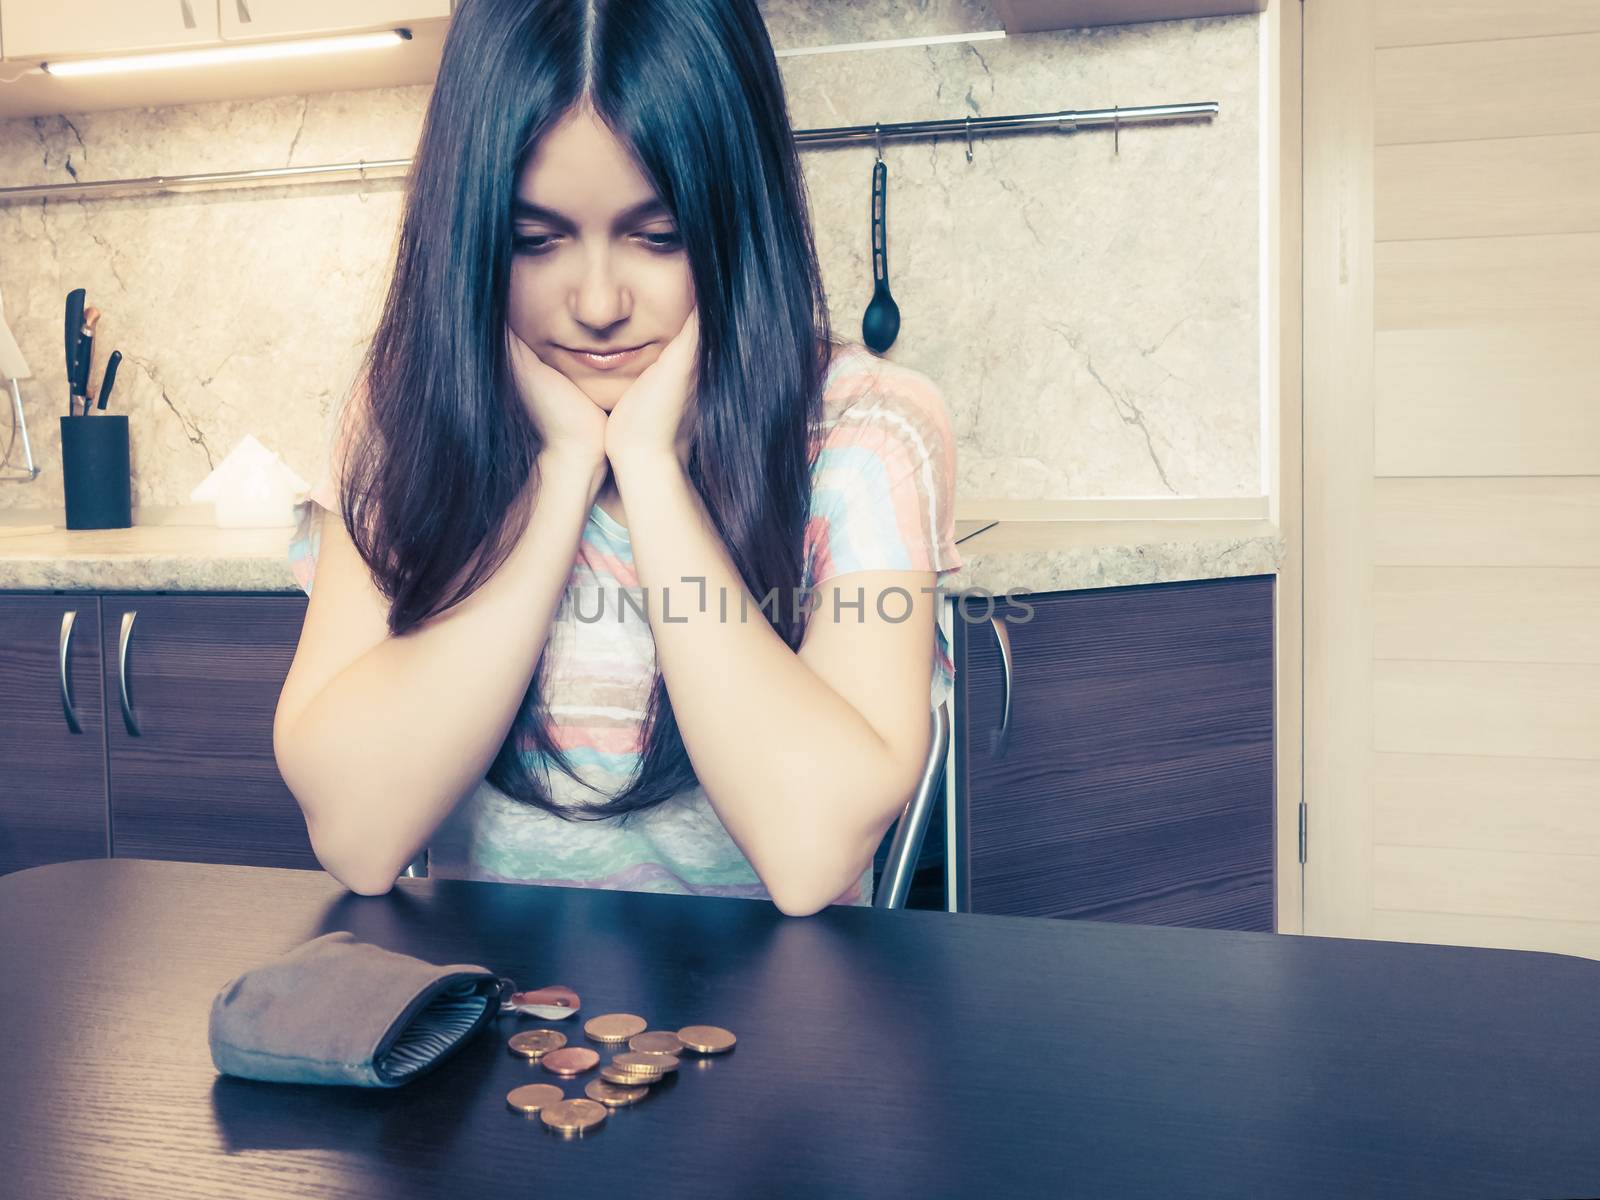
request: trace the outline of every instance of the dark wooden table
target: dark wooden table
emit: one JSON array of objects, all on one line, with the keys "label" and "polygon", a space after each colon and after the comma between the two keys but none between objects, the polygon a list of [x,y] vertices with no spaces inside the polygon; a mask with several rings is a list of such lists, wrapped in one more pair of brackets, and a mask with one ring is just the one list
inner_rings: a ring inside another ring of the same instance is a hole
[{"label": "dark wooden table", "polygon": [[[800,920],[754,901],[406,879],[387,897],[357,897],[320,872],[98,859],[0,877],[0,1195],[23,1198],[624,1196],[883,1197],[1564,1197],[1600,1195],[1600,961],[1540,953],[1128,925],[837,907]],[[235,974],[333,929],[432,961],[480,963],[527,986],[567,982],[582,994],[585,1015],[630,1010],[659,1028],[711,1022],[734,1029],[740,1045],[700,1069],[687,1059],[676,1080],[580,1140],[564,1140],[504,1105],[516,1084],[554,1078],[508,1053],[505,1037],[543,1022],[508,1016],[431,1073],[397,1090],[267,1084],[218,1076],[206,1048],[211,998]]]}]

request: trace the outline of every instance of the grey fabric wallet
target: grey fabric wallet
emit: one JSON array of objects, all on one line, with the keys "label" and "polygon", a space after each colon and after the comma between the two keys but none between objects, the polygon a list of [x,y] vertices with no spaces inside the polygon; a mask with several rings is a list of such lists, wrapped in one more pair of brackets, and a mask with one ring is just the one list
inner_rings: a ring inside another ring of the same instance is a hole
[{"label": "grey fabric wallet", "polygon": [[499,1012],[501,985],[496,973],[471,963],[440,966],[357,940],[349,931],[335,931],[318,937],[229,981],[213,1000],[209,1024],[209,1043],[214,1064],[224,1074],[278,1082],[397,1087],[426,1072],[461,1046]]}]

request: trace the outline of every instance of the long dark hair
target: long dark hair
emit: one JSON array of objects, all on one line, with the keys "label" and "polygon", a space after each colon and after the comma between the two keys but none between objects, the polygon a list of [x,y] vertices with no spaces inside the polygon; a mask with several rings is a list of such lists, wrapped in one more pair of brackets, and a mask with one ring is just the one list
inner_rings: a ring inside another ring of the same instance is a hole
[{"label": "long dark hair", "polygon": [[[527,522],[526,488],[540,443],[512,380],[505,347],[513,197],[520,169],[545,132],[585,101],[638,162],[678,225],[690,265],[700,328],[696,429],[687,469],[745,585],[757,601],[778,597],[759,609],[792,650],[803,635],[804,609],[791,601],[802,584],[804,543],[825,373],[834,347],[801,172],[776,59],[754,0],[465,0],[456,7],[409,179],[393,275],[379,323],[362,365],[364,412],[342,470],[342,505],[351,538],[389,603],[388,629],[398,635],[468,597],[502,564]],[[579,780],[551,736],[543,691],[548,638],[520,710],[486,777],[513,798],[569,819],[621,816],[654,806],[697,781],[658,671],[646,714],[640,770],[620,795],[575,809],[557,803],[522,757],[525,748]]]}]

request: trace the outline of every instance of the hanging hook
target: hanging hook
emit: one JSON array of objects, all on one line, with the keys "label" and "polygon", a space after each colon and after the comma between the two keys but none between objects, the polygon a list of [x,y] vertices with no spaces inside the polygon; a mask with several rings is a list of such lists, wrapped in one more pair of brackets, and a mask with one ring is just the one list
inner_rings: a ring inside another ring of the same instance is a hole
[{"label": "hanging hook", "polygon": [[882,139],[881,128],[878,122],[874,121],[874,134],[877,158],[877,161],[882,162]]},{"label": "hanging hook", "polygon": [[1114,155],[1120,156],[1120,117],[1119,106],[1114,105]]},{"label": "hanging hook", "polygon": [[967,115],[965,119],[966,131],[966,159],[969,164],[973,161],[971,125],[971,116]]}]

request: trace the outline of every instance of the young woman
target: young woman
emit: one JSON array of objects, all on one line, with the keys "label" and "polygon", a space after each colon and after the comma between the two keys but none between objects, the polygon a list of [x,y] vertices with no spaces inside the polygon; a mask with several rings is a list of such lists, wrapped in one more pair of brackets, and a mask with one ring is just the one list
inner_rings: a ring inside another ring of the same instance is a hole
[{"label": "young woman", "polygon": [[434,875],[770,899],[788,915],[870,900],[874,851],[916,787],[930,744],[929,710],[948,694],[954,670],[935,620],[937,582],[962,566],[953,542],[954,441],[942,395],[926,376],[832,337],[781,79],[755,0],[466,0],[457,6],[414,162],[387,302],[340,421],[327,476],[306,505],[290,553],[311,602],[273,728],[279,769],[301,805],[319,861],[354,892],[380,895],[426,846]]}]

